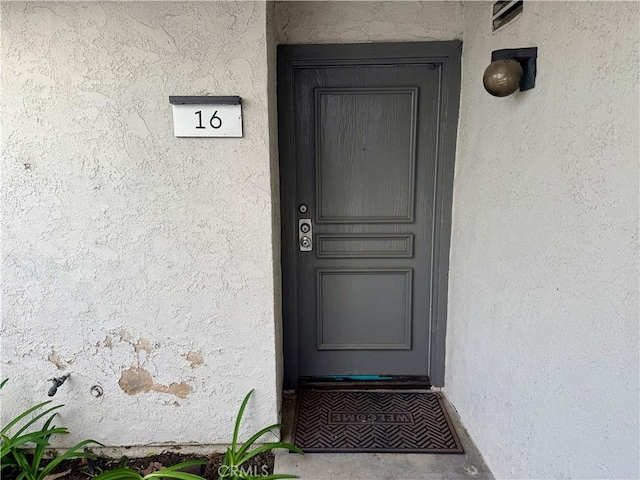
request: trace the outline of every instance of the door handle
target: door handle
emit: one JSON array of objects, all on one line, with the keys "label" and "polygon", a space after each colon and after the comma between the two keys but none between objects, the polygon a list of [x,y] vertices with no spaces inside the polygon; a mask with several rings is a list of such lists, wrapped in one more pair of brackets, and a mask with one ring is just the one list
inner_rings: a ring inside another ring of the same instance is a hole
[{"label": "door handle", "polygon": [[299,251],[305,252],[312,251],[313,247],[312,219],[299,219],[299,227],[298,231],[299,237]]}]

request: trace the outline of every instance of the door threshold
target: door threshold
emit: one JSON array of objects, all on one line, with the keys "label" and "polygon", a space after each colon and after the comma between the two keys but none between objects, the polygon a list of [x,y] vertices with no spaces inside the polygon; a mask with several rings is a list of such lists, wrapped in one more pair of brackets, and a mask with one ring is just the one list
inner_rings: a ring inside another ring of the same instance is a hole
[{"label": "door threshold", "polygon": [[428,376],[393,376],[371,375],[335,375],[333,376],[301,377],[297,388],[302,389],[334,390],[332,389],[360,389],[364,390],[383,389],[392,389],[396,390],[409,389],[428,389],[432,387]]}]

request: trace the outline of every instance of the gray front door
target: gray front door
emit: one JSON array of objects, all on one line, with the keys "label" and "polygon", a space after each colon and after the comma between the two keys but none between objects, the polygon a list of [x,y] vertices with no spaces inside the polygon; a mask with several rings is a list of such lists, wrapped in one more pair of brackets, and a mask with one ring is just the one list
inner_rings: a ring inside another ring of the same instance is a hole
[{"label": "gray front door", "polygon": [[[309,62],[291,70],[288,80],[287,103],[291,115],[280,126],[292,131],[292,168],[295,172],[293,183],[284,172],[282,188],[293,187],[281,196],[290,208],[283,208],[283,222],[294,223],[283,230],[283,236],[294,236],[282,242],[286,277],[295,277],[295,311],[285,308],[285,324],[296,322],[297,377],[357,375],[430,376],[434,327],[435,257],[439,254],[433,242],[438,240],[439,198],[442,116],[442,67],[438,61],[355,61],[351,60],[318,65]],[[302,224],[311,225],[308,234]],[[285,295],[294,293],[285,287]]]}]

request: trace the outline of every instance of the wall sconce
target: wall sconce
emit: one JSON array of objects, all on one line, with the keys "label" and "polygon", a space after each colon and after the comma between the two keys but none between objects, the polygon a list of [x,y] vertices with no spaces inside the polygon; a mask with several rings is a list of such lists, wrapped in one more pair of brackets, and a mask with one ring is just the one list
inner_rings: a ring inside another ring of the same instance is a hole
[{"label": "wall sconce", "polygon": [[491,59],[492,61],[485,71],[483,77],[483,84],[488,93],[497,97],[502,97],[509,96],[519,89],[523,91],[534,88],[535,84],[537,52],[537,46],[532,48],[514,49],[506,49],[493,51]]}]

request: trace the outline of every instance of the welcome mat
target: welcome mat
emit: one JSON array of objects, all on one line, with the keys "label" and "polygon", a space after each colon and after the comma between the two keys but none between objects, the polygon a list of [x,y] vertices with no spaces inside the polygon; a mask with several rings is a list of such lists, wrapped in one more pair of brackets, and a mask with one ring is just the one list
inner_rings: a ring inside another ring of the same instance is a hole
[{"label": "welcome mat", "polygon": [[305,452],[342,452],[346,453],[363,452],[390,453],[464,453],[462,446],[439,395],[432,392],[421,393],[349,391],[329,390],[299,390],[293,436],[293,443]]}]

